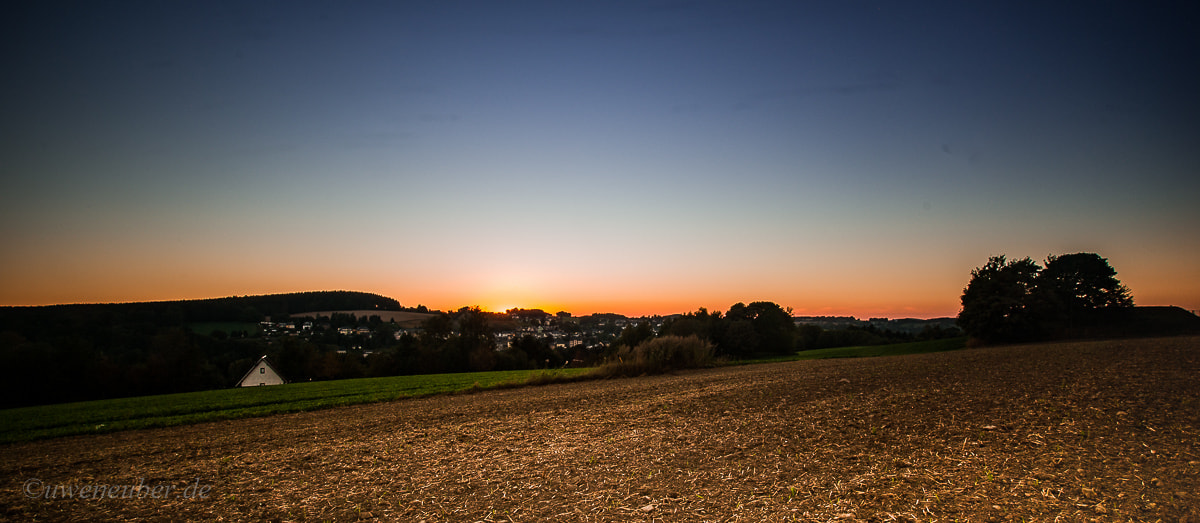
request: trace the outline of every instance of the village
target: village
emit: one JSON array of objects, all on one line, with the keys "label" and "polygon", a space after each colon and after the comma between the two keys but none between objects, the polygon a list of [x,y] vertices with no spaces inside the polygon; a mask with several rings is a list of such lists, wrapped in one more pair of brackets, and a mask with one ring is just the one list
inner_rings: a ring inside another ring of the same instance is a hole
[{"label": "village", "polygon": [[[576,349],[599,352],[606,350],[626,328],[647,325],[654,334],[658,334],[666,322],[681,315],[630,317],[614,314],[596,314],[576,317],[567,312],[551,314],[538,309],[514,309],[501,313],[487,313],[497,352],[512,348],[515,340],[527,336],[546,341],[555,350],[564,351]],[[310,317],[301,315],[275,322],[268,318],[259,323],[258,335],[267,338],[292,337],[339,346],[338,353],[357,353],[365,357],[407,336],[419,337],[424,330],[421,319],[383,321],[378,315],[357,315],[353,313],[333,313],[327,316]],[[908,318],[900,319],[878,318],[860,319],[850,316],[797,316],[793,318],[796,327],[813,326],[828,330],[855,328],[915,334],[930,328],[955,329],[955,318],[914,319]]]},{"label": "village", "polygon": [[[615,314],[598,314],[576,317],[564,311],[552,314],[536,309],[513,309],[502,313],[486,313],[497,352],[509,350],[519,338],[531,337],[545,342],[554,350],[568,353],[582,351],[598,354],[607,349],[626,328],[647,325],[652,332],[657,334],[668,317],[656,316],[630,318]],[[357,354],[367,357],[408,337],[419,338],[425,330],[422,319],[410,319],[402,321],[384,321],[380,315],[345,313],[333,313],[326,316],[313,317],[297,315],[274,321],[270,317],[259,322],[257,335],[269,339],[288,337],[337,346],[336,352],[342,354]],[[255,333],[246,333],[251,338]]]},{"label": "village", "polygon": [[[475,371],[487,369],[576,367],[599,365],[619,345],[633,346],[660,335],[700,335],[733,348],[721,354],[731,355],[735,349],[750,355],[764,334],[757,322],[742,318],[731,323],[719,313],[701,312],[634,318],[618,314],[590,314],[577,317],[568,312],[548,313],[539,309],[512,308],[502,313],[486,312],[477,307],[463,307],[454,312],[358,311],[292,314],[260,321],[257,332],[243,334],[265,343],[265,353],[278,355],[277,363],[286,379],[341,379],[375,375]],[[773,303],[751,303],[752,308],[771,304],[782,314],[780,328],[787,330],[785,346],[790,350],[890,343],[959,336],[953,318],[905,319],[834,317],[792,317]],[[790,322],[794,328],[781,326]]]}]

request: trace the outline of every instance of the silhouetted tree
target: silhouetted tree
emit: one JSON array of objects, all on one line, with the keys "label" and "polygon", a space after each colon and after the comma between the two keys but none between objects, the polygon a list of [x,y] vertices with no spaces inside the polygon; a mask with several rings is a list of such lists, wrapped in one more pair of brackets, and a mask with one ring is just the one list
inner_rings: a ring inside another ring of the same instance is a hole
[{"label": "silhouetted tree", "polygon": [[971,278],[961,297],[962,309],[958,316],[958,324],[969,335],[987,342],[1019,341],[1034,338],[1039,324],[1035,308],[1031,302],[1040,269],[1037,263],[1027,257],[1019,260],[1007,261],[1005,255],[990,257],[985,265],[972,271]]},{"label": "silhouetted tree", "polygon": [[654,337],[654,333],[649,324],[643,321],[626,327],[612,344],[613,348],[623,346],[632,348],[641,344],[641,343]]},{"label": "silhouetted tree", "polygon": [[283,337],[277,343],[276,348],[270,356],[270,360],[287,380],[294,382],[308,381],[319,377],[320,372],[315,361],[319,356],[317,349],[312,343],[290,337]]},{"label": "silhouetted tree", "polygon": [[554,350],[546,339],[526,334],[515,339],[510,350],[513,351],[515,357],[523,357],[527,360],[517,368],[543,368],[549,366],[560,366],[563,362],[563,358]]},{"label": "silhouetted tree", "polygon": [[715,345],[718,341],[715,339],[716,325],[723,319],[720,311],[709,313],[706,308],[701,307],[697,311],[668,319],[663,324],[660,336],[677,336],[681,337],[696,336]]},{"label": "silhouetted tree", "polygon": [[721,356],[729,356],[737,358],[750,356],[756,351],[759,344],[759,339],[751,322],[745,319],[730,320],[728,316],[722,325],[716,350],[717,354]]},{"label": "silhouetted tree", "polygon": [[1129,290],[1116,277],[1116,272],[1105,259],[1094,253],[1077,253],[1059,256],[1049,256],[1044,269],[1028,258],[1007,263],[1004,256],[991,257],[986,265],[972,271],[972,278],[962,296],[963,308],[958,317],[958,323],[968,335],[987,342],[1024,341],[1051,334],[1058,338],[1085,335],[1087,328],[1105,321],[1098,311],[1133,307]]},{"label": "silhouetted tree", "polygon": [[1107,260],[1094,253],[1078,253],[1059,256],[1049,256],[1043,269],[1037,279],[1037,289],[1039,296],[1056,309],[1069,314],[1094,309],[1112,307],[1132,307],[1133,302],[1130,292],[1116,277],[1116,270],[1110,266]]},{"label": "silhouetted tree", "polygon": [[795,327],[791,312],[772,302],[759,301],[746,305],[738,303],[731,307],[725,316],[732,326],[742,321],[748,322],[754,334],[753,341],[743,340],[743,344],[738,351],[748,351],[744,354],[763,353],[787,353],[795,351]]},{"label": "silhouetted tree", "polygon": [[797,348],[800,350],[809,350],[818,348],[817,344],[824,330],[820,326],[814,325],[800,325],[797,330]]}]

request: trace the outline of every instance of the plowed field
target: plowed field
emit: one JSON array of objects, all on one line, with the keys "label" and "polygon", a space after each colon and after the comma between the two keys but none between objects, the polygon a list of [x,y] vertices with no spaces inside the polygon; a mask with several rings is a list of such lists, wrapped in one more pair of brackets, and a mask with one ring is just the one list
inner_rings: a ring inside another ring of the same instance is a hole
[{"label": "plowed field", "polygon": [[666,376],[586,382],[410,400],[271,417],[14,444],[0,447],[0,517],[12,520],[161,520],[653,521],[1200,521],[1200,337],[1013,346],[872,359],[807,361],[706,370]]}]

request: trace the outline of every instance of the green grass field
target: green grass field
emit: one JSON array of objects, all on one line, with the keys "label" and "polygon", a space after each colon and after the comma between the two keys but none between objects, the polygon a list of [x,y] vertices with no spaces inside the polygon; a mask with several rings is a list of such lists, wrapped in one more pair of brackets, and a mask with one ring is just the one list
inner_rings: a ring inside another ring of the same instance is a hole
[{"label": "green grass field", "polygon": [[[305,411],[413,397],[515,386],[581,378],[592,369],[578,368],[546,371],[533,370],[405,376],[299,383],[281,386],[240,388],[50,405],[0,410],[0,443],[5,443],[74,435],[100,433],[142,428],[159,427]],[[805,351],[783,357],[737,362],[741,364],[832,358],[872,357],[945,351],[965,348],[966,338],[887,345],[848,347]]]},{"label": "green grass field", "polygon": [[948,351],[961,349],[966,347],[967,337],[894,344],[843,347],[803,351],[788,355],[732,362],[737,365],[744,364],[767,363],[834,358],[850,358],[888,356]]},{"label": "green grass field", "polygon": [[845,347],[813,350],[799,352],[794,359],[803,360],[834,358],[849,358],[866,357],[889,356],[938,352],[962,349],[966,347],[966,337],[885,345]]},{"label": "green grass field", "polygon": [[140,428],[159,427],[313,410],[339,406],[502,387],[578,377],[590,369],[531,370],[406,376],[298,383],[279,386],[239,388],[39,406],[0,410],[0,443],[5,443],[82,434],[100,433]]}]

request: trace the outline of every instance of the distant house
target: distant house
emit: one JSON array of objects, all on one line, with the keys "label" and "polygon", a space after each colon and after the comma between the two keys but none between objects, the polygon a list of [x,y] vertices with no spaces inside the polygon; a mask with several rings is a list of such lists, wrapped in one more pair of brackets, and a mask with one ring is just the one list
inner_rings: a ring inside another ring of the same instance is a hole
[{"label": "distant house", "polygon": [[268,361],[264,354],[258,361],[246,374],[239,382],[237,386],[242,387],[273,385],[280,385],[287,382],[273,367]]}]

